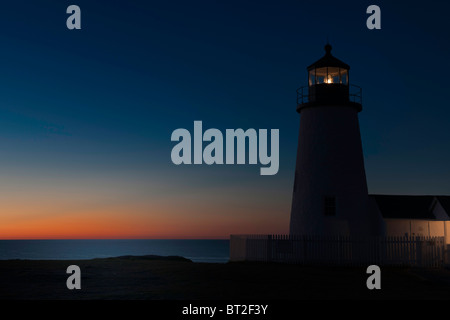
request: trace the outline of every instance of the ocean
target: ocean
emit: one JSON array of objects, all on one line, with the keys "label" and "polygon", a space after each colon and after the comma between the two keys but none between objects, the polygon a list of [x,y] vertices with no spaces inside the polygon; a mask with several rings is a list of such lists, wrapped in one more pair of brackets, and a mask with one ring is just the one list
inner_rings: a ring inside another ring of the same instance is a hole
[{"label": "ocean", "polygon": [[131,240],[0,240],[0,260],[19,259],[46,260],[61,260],[84,259],[102,258],[122,256],[127,255],[150,255],[173,256],[181,256],[196,262],[219,263],[226,263],[229,259],[229,240],[140,240],[136,240]]}]

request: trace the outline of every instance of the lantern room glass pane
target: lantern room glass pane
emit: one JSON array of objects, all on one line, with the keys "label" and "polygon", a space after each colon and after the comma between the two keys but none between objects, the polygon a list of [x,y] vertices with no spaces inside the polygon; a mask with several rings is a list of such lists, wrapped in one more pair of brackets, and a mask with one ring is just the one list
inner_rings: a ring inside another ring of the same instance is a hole
[{"label": "lantern room glass pane", "polygon": [[317,84],[321,84],[326,83],[327,75],[327,68],[325,67],[323,68],[319,68],[315,69],[315,83]]},{"label": "lantern room glass pane", "polygon": [[348,85],[348,70],[344,69],[340,69],[340,83],[346,85]]},{"label": "lantern room glass pane", "polygon": [[311,70],[309,72],[309,86],[314,85],[315,83],[315,69]]},{"label": "lantern room glass pane", "polygon": [[309,85],[322,84],[341,84],[348,85],[348,70],[337,67],[324,67],[315,69],[309,71]]},{"label": "lantern room glass pane", "polygon": [[328,67],[328,72],[327,79],[326,83],[333,83],[337,84],[340,83],[340,68],[336,67]]}]

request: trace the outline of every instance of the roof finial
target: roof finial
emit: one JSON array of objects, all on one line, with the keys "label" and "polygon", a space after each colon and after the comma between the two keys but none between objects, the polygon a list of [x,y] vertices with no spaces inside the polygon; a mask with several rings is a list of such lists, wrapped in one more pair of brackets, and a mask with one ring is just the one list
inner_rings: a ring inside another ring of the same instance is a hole
[{"label": "roof finial", "polygon": [[331,54],[332,47],[328,42],[327,40],[327,43],[324,48],[325,48],[326,54],[329,55]]}]

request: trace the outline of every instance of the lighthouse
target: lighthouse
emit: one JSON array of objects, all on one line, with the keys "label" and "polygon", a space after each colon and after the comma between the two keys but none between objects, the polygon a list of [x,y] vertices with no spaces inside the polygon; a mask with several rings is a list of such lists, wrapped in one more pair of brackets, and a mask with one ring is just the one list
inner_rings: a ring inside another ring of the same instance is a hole
[{"label": "lighthouse", "polygon": [[307,67],[308,75],[308,85],[297,90],[297,111],[300,115],[300,125],[290,223],[290,234],[327,235],[375,235],[379,233],[379,221],[370,214],[368,193],[358,115],[362,108],[362,91],[360,87],[351,84],[350,66],[333,56],[331,45],[327,44],[325,48],[325,55],[319,60]]}]

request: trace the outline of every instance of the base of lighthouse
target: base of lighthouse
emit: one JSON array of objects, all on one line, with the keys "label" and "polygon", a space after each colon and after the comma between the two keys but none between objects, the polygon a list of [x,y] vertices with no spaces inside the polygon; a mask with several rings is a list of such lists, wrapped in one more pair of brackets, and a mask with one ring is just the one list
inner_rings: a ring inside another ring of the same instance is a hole
[{"label": "base of lighthouse", "polygon": [[290,234],[339,235],[375,235],[380,233],[382,222],[376,215],[372,215],[369,209],[369,201],[358,118],[358,110],[350,105],[326,105],[304,108],[301,112],[300,128],[290,225]]}]

